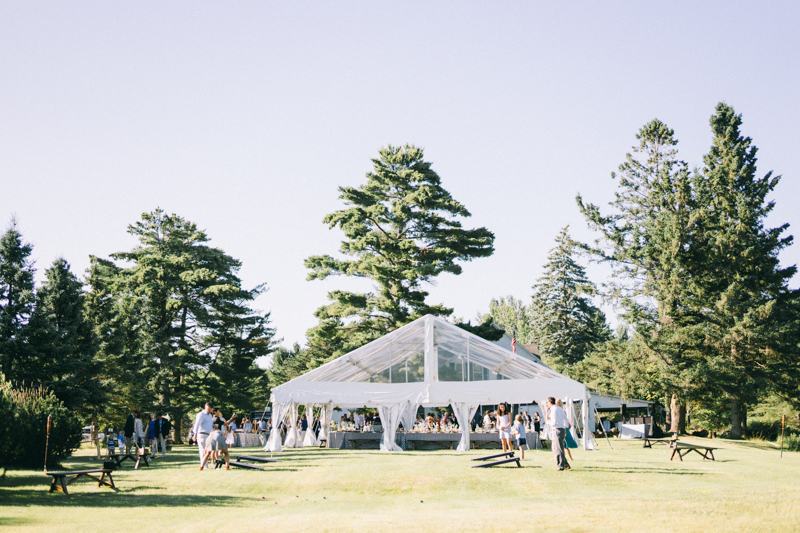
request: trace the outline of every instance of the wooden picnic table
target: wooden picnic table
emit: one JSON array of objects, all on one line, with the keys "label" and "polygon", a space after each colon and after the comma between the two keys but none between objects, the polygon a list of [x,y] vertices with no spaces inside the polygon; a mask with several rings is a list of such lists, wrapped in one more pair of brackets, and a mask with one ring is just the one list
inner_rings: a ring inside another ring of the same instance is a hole
[{"label": "wooden picnic table", "polygon": [[663,444],[670,445],[675,442],[677,442],[677,439],[671,438],[652,438],[644,437],[644,443],[643,448],[652,448],[653,444]]},{"label": "wooden picnic table", "polygon": [[142,454],[142,453],[133,454],[135,453],[124,453],[120,454],[112,455],[111,458],[115,463],[116,467],[120,467],[122,462],[129,459],[136,462],[134,469],[138,469],[142,461],[144,462],[144,466],[149,466],[149,464],[146,453]]},{"label": "wooden picnic table", "polygon": [[[113,481],[112,474],[112,469],[103,469],[81,470],[74,471],[52,472],[46,474],[52,476],[51,486],[49,492],[60,491],[69,496],[67,486],[76,480],[81,477],[86,477],[94,480],[98,482],[98,486],[109,486],[113,489],[116,488]],[[99,478],[93,475],[98,473],[102,473]],[[108,476],[108,481],[104,481],[106,476]],[[72,476],[68,480],[67,476]]]},{"label": "wooden picnic table", "polygon": [[682,461],[684,456],[690,452],[693,451],[702,456],[704,460],[715,460],[713,453],[713,451],[719,448],[709,446],[680,443],[676,442],[671,446],[673,450],[670,460],[673,460],[677,453],[679,459]]}]

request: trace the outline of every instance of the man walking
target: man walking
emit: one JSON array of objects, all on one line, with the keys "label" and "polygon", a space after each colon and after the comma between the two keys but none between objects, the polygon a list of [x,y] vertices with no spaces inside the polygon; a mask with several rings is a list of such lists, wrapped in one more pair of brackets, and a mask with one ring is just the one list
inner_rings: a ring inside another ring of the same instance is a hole
[{"label": "man walking", "polygon": [[[156,459],[159,448],[161,451],[161,458],[165,458],[165,450],[166,435],[168,435],[169,427],[169,421],[163,418],[163,413],[158,411],[156,420],[154,422],[154,443],[152,451],[151,459]],[[163,431],[166,427],[167,432]]]},{"label": "man walking", "polygon": [[199,456],[201,464],[203,463],[205,452],[206,441],[213,428],[214,423],[212,414],[212,407],[210,403],[206,403],[204,409],[197,413],[194,424],[192,428],[198,445]]},{"label": "man walking", "polygon": [[135,421],[139,413],[135,410],[132,410],[128,416],[126,420],[124,428],[125,442],[125,453],[129,454],[134,441],[134,435]]},{"label": "man walking", "polygon": [[548,398],[548,423],[552,429],[551,448],[556,460],[558,471],[568,470],[571,468],[567,461],[565,454],[565,439],[569,424],[567,417],[563,409],[557,405],[554,397]]},{"label": "man walking", "polygon": [[161,431],[159,439],[159,446],[161,450],[161,458],[166,458],[166,442],[169,437],[171,430],[171,422],[168,418],[163,418],[163,413],[159,412],[158,414],[158,418],[160,421],[161,426],[160,427]]}]

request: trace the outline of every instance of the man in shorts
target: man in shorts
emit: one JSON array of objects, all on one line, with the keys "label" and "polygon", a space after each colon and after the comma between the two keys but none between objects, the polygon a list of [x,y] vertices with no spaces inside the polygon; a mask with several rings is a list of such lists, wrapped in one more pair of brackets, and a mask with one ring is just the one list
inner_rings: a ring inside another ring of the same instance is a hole
[{"label": "man in shorts", "polygon": [[210,403],[206,403],[204,409],[197,413],[192,429],[194,435],[197,442],[200,461],[203,463],[204,457],[206,440],[213,429],[212,407]]}]

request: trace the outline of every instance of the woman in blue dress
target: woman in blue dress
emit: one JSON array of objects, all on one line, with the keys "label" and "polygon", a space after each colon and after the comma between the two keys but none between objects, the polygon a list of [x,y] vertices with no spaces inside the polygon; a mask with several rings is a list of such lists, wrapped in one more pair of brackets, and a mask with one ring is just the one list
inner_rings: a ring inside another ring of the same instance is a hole
[{"label": "woman in blue dress", "polygon": [[154,413],[150,413],[150,420],[147,431],[147,438],[150,445],[151,450],[154,450],[155,438],[155,423],[156,417]]}]

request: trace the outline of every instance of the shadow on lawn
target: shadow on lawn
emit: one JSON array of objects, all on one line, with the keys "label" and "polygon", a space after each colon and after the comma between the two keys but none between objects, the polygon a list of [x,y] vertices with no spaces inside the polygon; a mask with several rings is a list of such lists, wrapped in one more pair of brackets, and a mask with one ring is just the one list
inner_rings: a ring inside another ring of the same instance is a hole
[{"label": "shadow on lawn", "polygon": [[660,474],[683,475],[697,475],[702,476],[709,475],[713,475],[716,473],[710,472],[688,471],[671,470],[664,468],[644,468],[630,467],[624,468],[603,467],[583,466],[578,469],[580,470],[602,472],[641,474]]},{"label": "shadow on lawn", "polygon": [[242,499],[237,497],[214,495],[210,496],[157,494],[137,495],[137,490],[156,489],[161,490],[165,487],[139,487],[132,489],[128,489],[117,487],[116,491],[106,487],[98,488],[95,484],[87,483],[83,485],[70,485],[70,495],[66,496],[61,493],[49,493],[49,484],[43,485],[41,490],[10,490],[0,489],[0,498],[3,506],[85,507],[173,507],[216,506],[233,507],[242,505]]}]

